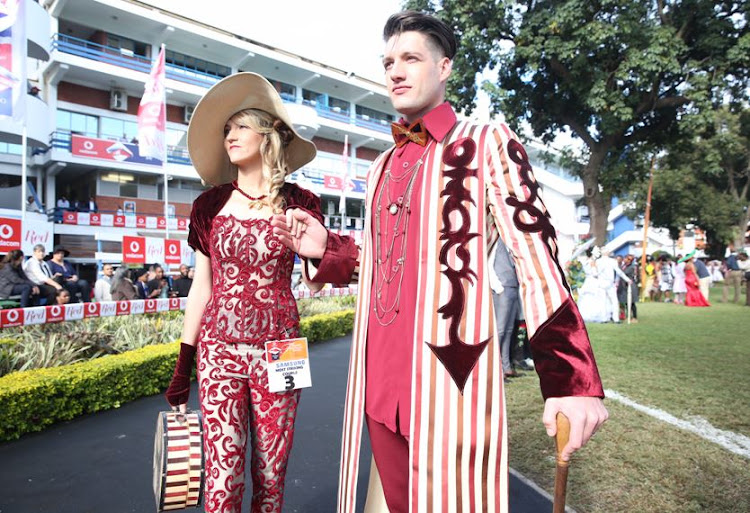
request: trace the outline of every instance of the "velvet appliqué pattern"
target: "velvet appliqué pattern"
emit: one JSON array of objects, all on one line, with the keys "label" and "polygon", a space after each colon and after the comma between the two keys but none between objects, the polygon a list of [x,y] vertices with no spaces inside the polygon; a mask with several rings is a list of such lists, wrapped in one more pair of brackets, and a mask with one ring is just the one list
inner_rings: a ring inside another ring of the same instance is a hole
[{"label": "velvet appliqu\u00e9 pattern", "polygon": [[208,326],[211,337],[227,342],[261,345],[266,341],[279,338],[288,338],[296,333],[299,317],[295,301],[290,286],[294,260],[294,253],[280,242],[272,233],[269,220],[264,218],[238,219],[232,216],[218,215],[212,221],[210,254],[213,279],[212,296],[205,310],[203,324]]}]

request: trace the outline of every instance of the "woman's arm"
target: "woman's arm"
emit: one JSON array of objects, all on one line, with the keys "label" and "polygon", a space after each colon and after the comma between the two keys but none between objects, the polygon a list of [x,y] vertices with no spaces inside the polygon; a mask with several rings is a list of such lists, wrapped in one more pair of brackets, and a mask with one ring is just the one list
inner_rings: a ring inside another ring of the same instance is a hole
[{"label": "woman's arm", "polygon": [[192,346],[196,346],[197,338],[200,328],[200,323],[206,306],[211,296],[212,286],[212,273],[210,259],[200,251],[195,251],[195,276],[187,298],[182,337],[182,342]]}]

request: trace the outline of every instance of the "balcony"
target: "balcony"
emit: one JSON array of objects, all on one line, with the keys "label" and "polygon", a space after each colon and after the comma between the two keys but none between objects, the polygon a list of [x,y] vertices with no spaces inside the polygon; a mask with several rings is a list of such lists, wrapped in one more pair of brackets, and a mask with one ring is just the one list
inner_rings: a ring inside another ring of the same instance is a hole
[{"label": "balcony", "polygon": [[[58,33],[52,37],[51,46],[52,51],[57,51],[132,70],[142,72],[146,74],[150,73],[152,63],[151,59],[139,55],[135,55],[125,49],[115,48],[70,36]],[[224,77],[183,66],[166,63],[166,78],[201,87],[210,87]]]}]

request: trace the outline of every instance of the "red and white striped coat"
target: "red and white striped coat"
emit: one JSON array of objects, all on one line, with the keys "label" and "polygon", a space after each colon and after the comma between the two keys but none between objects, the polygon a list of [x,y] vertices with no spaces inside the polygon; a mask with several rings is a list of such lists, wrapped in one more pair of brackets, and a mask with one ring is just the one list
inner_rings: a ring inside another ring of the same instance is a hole
[{"label": "red and white striped coat", "polygon": [[[459,121],[448,135],[429,152],[424,164],[420,213],[423,229],[417,234],[421,263],[418,273],[416,324],[413,344],[410,434],[410,512],[506,512],[508,483],[507,438],[502,370],[488,272],[491,266],[487,256],[498,236],[502,238],[515,260],[532,348],[545,397],[573,395],[604,396],[587,336],[557,260],[555,235],[524,150],[506,125],[496,127]],[[373,162],[368,178],[364,242],[359,263],[360,279],[344,416],[338,512],[354,513],[365,399],[365,359],[373,267],[371,219],[374,192],[390,150]],[[459,360],[469,360],[467,381],[462,387]],[[452,353],[441,352],[441,345],[456,348]]]}]

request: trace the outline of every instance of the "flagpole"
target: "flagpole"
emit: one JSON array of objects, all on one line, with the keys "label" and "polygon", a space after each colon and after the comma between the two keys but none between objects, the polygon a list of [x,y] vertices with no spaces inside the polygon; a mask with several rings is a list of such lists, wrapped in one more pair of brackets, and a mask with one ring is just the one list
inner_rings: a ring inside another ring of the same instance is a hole
[{"label": "flagpole", "polygon": [[348,134],[345,134],[344,148],[343,152],[344,158],[344,174],[343,185],[341,194],[342,194],[340,202],[341,224],[341,233],[345,233],[342,231],[345,229],[346,217],[346,192],[349,176],[349,166],[348,143]]},{"label": "flagpole", "polygon": [[[167,156],[168,152],[166,136],[166,87],[164,87],[163,98],[164,126],[164,150],[163,152],[162,167],[164,178],[164,199],[165,229],[165,239],[169,239],[170,234],[169,227],[169,213],[168,190],[168,182],[169,180],[167,166]],[[165,44],[161,44],[161,53],[165,53]]]},{"label": "flagpole", "polygon": [[27,188],[27,130],[25,120],[22,126],[22,139],[21,143],[22,149],[21,161],[22,179],[22,192],[21,211],[22,231],[25,224],[27,207],[27,197],[28,193]]}]

